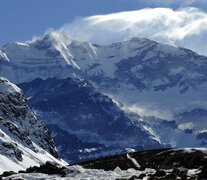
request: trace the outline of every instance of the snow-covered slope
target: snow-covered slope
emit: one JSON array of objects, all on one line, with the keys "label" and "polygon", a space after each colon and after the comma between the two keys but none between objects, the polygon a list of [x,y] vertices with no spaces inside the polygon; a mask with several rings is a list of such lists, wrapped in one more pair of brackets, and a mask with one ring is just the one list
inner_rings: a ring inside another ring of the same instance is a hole
[{"label": "snow-covered slope", "polygon": [[56,151],[54,142],[49,132],[43,123],[36,118],[29,108],[27,104],[27,100],[20,89],[15,85],[10,82],[6,79],[1,77],[0,80],[0,163],[0,174],[4,171],[9,170],[16,171],[28,168],[28,167],[41,164],[47,161],[53,161],[58,163],[65,164],[58,159],[58,155]]}]

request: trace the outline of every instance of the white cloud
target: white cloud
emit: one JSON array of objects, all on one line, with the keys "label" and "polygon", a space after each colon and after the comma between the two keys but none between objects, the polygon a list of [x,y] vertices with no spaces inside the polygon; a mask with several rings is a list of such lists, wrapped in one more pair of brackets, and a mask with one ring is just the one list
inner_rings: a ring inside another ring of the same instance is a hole
[{"label": "white cloud", "polygon": [[[144,0],[134,0],[139,4],[151,5],[170,7],[168,6],[173,7],[171,6],[180,7],[187,7],[192,6],[197,7],[201,7],[206,4],[206,0],[146,0],[148,1]],[[129,0],[122,0],[126,2]]]},{"label": "white cloud", "polygon": [[152,104],[151,107],[148,103],[148,105],[140,104],[135,104],[133,105],[128,107],[129,110],[133,112],[139,114],[141,117],[146,116],[154,116],[154,117],[166,120],[172,120],[174,119],[174,115],[173,114],[170,110],[161,108],[159,107],[154,107]]},{"label": "white cloud", "polygon": [[184,46],[200,53],[207,55],[207,41],[204,40],[207,38],[207,14],[199,9],[195,8],[187,8],[176,10],[177,11],[167,8],[148,8],[144,9],[135,11],[123,12],[105,15],[99,15],[75,20],[74,22],[65,25],[61,28],[58,31],[72,38],[83,41],[89,41],[94,43],[103,44],[120,41],[127,40],[135,36],[148,38],[159,42]]},{"label": "white cloud", "polygon": [[192,122],[189,122],[185,123],[179,124],[178,128],[182,130],[189,129],[193,129],[195,126],[196,125]]}]

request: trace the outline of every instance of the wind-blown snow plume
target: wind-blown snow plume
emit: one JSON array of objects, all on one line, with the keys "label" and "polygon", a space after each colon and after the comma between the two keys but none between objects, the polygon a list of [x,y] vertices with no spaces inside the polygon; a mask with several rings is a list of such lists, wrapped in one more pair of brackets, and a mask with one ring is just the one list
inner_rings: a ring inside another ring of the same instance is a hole
[{"label": "wind-blown snow plume", "polygon": [[78,40],[83,40],[93,42],[93,43],[104,44],[120,41],[127,40],[135,36],[148,38],[159,42],[166,43],[174,45],[184,46],[205,55],[207,54],[207,42],[202,41],[207,35],[207,14],[199,9],[195,8],[186,8],[177,10],[173,10],[168,8],[149,8],[135,11],[123,12],[105,15],[99,15],[75,20],[74,22],[65,25],[56,31]]}]

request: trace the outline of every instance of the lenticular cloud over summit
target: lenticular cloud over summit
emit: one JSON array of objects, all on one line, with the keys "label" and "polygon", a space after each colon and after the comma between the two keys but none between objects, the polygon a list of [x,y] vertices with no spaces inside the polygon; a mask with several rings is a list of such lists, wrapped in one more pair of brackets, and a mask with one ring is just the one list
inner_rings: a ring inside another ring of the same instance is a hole
[{"label": "lenticular cloud over summit", "polygon": [[83,40],[93,42],[93,43],[104,44],[120,41],[127,40],[133,37],[139,37],[148,38],[159,42],[171,44],[173,45],[184,46],[193,50],[201,54],[207,55],[207,42],[202,41],[207,37],[207,14],[199,9],[195,8],[189,8],[174,10],[167,8],[147,8],[142,10],[123,12],[105,15],[98,15],[80,19],[76,19],[73,23],[67,24],[62,27],[58,31],[68,36],[78,40]]}]

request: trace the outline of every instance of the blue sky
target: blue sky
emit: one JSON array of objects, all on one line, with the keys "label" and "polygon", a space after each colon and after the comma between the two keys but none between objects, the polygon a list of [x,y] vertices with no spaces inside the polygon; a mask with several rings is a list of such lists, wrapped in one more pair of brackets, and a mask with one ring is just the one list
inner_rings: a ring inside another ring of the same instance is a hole
[{"label": "blue sky", "polygon": [[65,24],[71,22],[75,19],[82,17],[100,14],[105,14],[117,12],[124,11],[136,10],[148,7],[168,7],[176,9],[188,6],[196,6],[205,9],[207,6],[204,5],[205,0],[195,0],[197,1],[189,0],[32,0],[0,0],[0,8],[1,6],[0,15],[1,20],[0,29],[0,46],[8,42],[21,41],[31,39],[35,35],[39,35],[44,33],[48,28],[52,28],[56,29],[59,28]]}]

